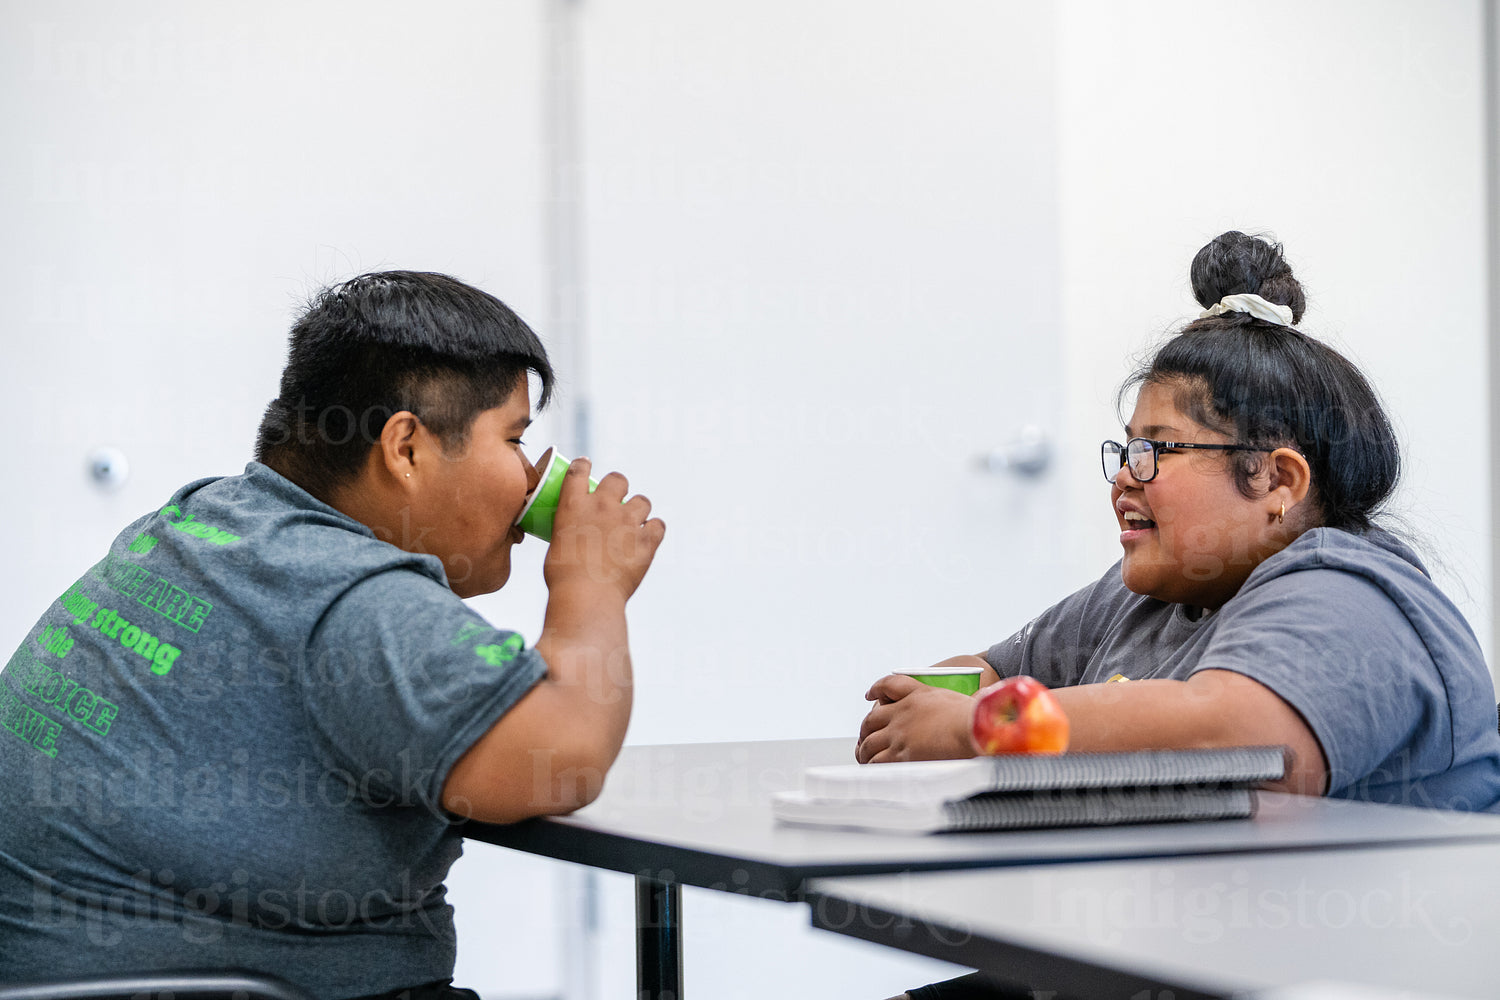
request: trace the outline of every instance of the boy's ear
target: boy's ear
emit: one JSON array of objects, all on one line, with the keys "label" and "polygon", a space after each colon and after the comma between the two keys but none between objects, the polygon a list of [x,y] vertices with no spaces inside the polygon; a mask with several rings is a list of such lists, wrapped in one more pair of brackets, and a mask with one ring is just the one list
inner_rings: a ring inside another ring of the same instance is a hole
[{"label": "boy's ear", "polygon": [[420,419],[410,412],[403,410],[392,414],[383,426],[377,445],[381,463],[389,474],[398,481],[409,480],[417,471],[417,440],[423,428]]},{"label": "boy's ear", "polygon": [[1307,497],[1311,487],[1311,469],[1305,457],[1295,449],[1282,447],[1271,452],[1271,474],[1270,485],[1272,493],[1277,495],[1286,503],[1288,511]]}]

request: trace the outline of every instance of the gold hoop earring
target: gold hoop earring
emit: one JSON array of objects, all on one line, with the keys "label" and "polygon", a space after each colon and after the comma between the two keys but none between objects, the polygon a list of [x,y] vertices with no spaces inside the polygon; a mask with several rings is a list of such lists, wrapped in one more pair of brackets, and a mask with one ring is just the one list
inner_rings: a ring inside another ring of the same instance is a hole
[{"label": "gold hoop earring", "polygon": [[1277,519],[1278,524],[1284,523],[1284,517],[1286,510],[1285,503],[1283,502],[1280,508]]}]

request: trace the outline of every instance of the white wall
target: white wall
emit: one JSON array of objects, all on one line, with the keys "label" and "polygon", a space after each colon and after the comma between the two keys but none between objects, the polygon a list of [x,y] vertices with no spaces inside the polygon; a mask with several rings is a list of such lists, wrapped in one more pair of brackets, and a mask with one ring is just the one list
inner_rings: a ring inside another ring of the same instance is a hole
[{"label": "white wall", "polygon": [[[94,562],[117,531],[189,479],[238,472],[249,457],[262,407],[275,395],[290,319],[312,289],[363,270],[395,266],[448,271],[495,291],[540,326],[546,303],[542,254],[541,102],[542,8],[536,3],[431,2],[414,18],[409,4],[380,0],[312,4],[275,0],[248,6],[167,2],[122,5],[103,0],[0,4],[0,220],[0,376],[11,416],[0,517],[7,526],[7,571],[0,586],[0,645],[14,646],[43,608]],[[477,874],[490,892],[467,909],[477,945],[487,948],[510,996],[555,993],[563,968],[556,867],[509,856]],[[84,475],[85,457],[97,445],[116,445],[132,462],[131,478],[118,493],[99,492]],[[497,620],[539,621],[543,594],[518,590],[485,609]]]},{"label": "white wall", "polygon": [[[1063,288],[1070,446],[1089,448],[1117,427],[1112,392],[1140,350],[1197,313],[1187,282],[1188,263],[1198,248],[1223,230],[1269,231],[1281,240],[1311,302],[1301,329],[1328,341],[1364,368],[1387,403],[1405,448],[1405,483],[1393,507],[1422,540],[1435,576],[1468,616],[1487,651],[1492,650],[1487,356],[1481,4],[1469,0],[1417,3],[1400,0],[1264,0],[1252,5],[1156,0],[1148,4],[1069,0],[1058,5]],[[1078,523],[1106,523],[1090,537],[1102,562],[1114,548],[1112,525],[1090,487],[1096,470],[1077,466],[1070,501],[1084,500]]]},{"label": "white wall", "polygon": [[[450,271],[502,293],[524,315],[537,318],[545,304],[540,254],[540,19],[535,5],[438,1],[414,21],[398,3],[308,5],[280,0],[244,7],[162,2],[127,6],[96,0],[58,3],[5,3],[0,42],[0,122],[7,155],[0,157],[0,331],[6,350],[0,369],[21,430],[10,440],[5,507],[17,566],[0,591],[0,634],[19,636],[122,526],[191,478],[238,472],[247,461],[264,404],[275,395],[290,318],[312,289],[363,270],[400,266]],[[132,461],[132,479],[116,494],[93,489],[84,474],[85,457],[97,444],[118,446]]]}]

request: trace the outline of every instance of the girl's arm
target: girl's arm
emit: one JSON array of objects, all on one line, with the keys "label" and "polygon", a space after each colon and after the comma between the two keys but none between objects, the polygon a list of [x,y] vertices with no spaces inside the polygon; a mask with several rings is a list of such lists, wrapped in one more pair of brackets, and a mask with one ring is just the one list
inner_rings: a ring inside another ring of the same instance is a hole
[{"label": "girl's arm", "polygon": [[1266,785],[1270,789],[1322,796],[1327,787],[1327,764],[1320,744],[1302,717],[1270,688],[1246,676],[1222,669],[1204,669],[1185,680],[1150,679],[1056,689],[1052,692],[1069,717],[1071,736],[1070,749],[1084,751],[1214,747],[1244,745],[1284,745],[1292,752],[1286,779]]},{"label": "girl's arm", "polygon": [[[1283,744],[1292,752],[1287,778],[1266,787],[1316,796],[1325,793],[1328,768],[1320,745],[1301,716],[1269,688],[1251,678],[1225,670],[1208,669],[1183,680],[1148,680],[1058,688],[1052,692],[1069,717],[1072,750],[1097,751]],[[878,680],[866,697],[878,702],[864,720],[855,757],[861,762],[966,757],[974,754],[969,735],[973,698],[927,686],[907,677],[893,676]]]}]

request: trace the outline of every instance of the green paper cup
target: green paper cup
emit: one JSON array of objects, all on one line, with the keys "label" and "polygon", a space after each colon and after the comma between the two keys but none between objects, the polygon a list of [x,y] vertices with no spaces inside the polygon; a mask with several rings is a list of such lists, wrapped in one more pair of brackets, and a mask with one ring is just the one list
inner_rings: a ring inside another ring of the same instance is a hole
[{"label": "green paper cup", "polygon": [[[524,532],[545,541],[551,541],[555,514],[558,506],[563,479],[572,461],[551,449],[542,457],[546,467],[540,467],[541,478],[538,485],[529,497],[516,523]],[[593,492],[599,481],[589,478],[589,491]]]},{"label": "green paper cup", "polygon": [[954,690],[967,695],[975,695],[979,690],[982,667],[935,667],[900,669],[893,671],[893,673],[909,676],[927,685]]}]

